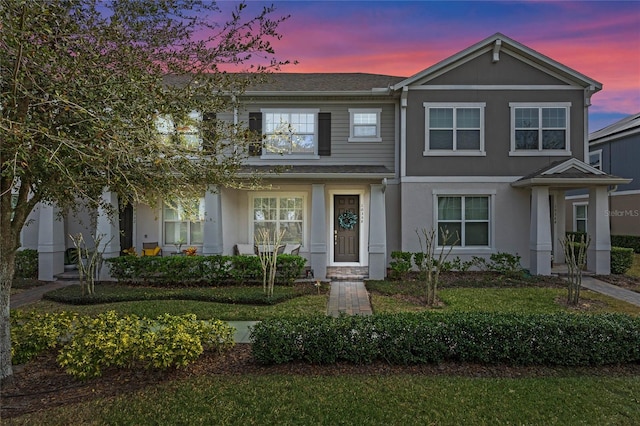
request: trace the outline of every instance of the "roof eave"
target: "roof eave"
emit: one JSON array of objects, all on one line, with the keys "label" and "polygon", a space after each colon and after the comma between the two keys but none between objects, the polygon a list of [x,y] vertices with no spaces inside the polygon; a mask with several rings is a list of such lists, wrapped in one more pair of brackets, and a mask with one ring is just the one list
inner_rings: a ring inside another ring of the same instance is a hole
[{"label": "roof eave", "polygon": [[567,178],[557,177],[553,178],[547,177],[536,177],[522,180],[511,183],[511,187],[522,188],[536,186],[546,186],[578,188],[582,188],[588,186],[598,186],[621,185],[630,183],[633,179],[616,177],[571,178]]},{"label": "roof eave", "polygon": [[395,177],[395,173],[391,172],[387,173],[288,173],[284,172],[280,173],[266,172],[265,173],[258,172],[254,173],[238,173],[238,177],[243,178],[258,177],[264,179],[307,179],[342,180],[347,179],[352,180],[361,179],[373,180],[390,179]]}]

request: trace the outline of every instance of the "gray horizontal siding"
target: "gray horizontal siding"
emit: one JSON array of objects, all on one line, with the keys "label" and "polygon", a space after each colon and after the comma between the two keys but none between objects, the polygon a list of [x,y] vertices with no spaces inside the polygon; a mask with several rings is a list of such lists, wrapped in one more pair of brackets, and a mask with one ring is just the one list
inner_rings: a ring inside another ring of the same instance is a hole
[{"label": "gray horizontal siding", "polygon": [[[332,143],[330,156],[323,156],[318,159],[271,159],[249,158],[248,163],[253,165],[266,164],[321,165],[384,165],[390,170],[395,170],[395,147],[396,141],[395,118],[395,104],[386,102],[360,103],[356,102],[352,103],[305,103],[301,104],[291,103],[264,103],[247,105],[246,110],[239,113],[239,120],[246,123],[249,117],[249,112],[258,112],[264,108],[294,109],[299,108],[317,108],[321,112],[331,112],[331,137]],[[382,142],[348,142],[350,131],[350,117],[349,108],[381,108],[381,130]]]}]

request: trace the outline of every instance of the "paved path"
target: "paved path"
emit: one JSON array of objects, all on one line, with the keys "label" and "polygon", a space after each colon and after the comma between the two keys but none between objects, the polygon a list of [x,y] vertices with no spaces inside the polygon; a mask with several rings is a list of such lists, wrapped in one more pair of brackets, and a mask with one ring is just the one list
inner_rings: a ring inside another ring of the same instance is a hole
[{"label": "paved path", "polygon": [[332,281],[328,306],[327,315],[336,317],[341,314],[354,315],[372,315],[372,309],[370,303],[369,295],[362,281]]},{"label": "paved path", "polygon": [[629,303],[640,307],[640,293],[629,290],[601,281],[589,276],[582,276],[582,287]]}]

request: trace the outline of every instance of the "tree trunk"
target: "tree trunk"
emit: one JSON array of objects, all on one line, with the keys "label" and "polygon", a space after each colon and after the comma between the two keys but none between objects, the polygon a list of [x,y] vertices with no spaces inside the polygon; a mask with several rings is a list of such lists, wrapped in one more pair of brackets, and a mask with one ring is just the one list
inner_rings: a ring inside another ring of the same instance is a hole
[{"label": "tree trunk", "polygon": [[2,256],[0,256],[0,381],[4,382],[11,379],[13,375],[11,356],[10,312],[10,294],[14,273],[15,251],[2,250]]}]

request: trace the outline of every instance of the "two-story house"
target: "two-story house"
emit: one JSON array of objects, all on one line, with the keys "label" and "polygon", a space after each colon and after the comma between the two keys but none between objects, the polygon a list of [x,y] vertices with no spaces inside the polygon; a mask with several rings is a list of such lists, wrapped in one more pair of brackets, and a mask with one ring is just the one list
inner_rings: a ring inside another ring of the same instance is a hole
[{"label": "two-story house", "polygon": [[[253,148],[242,173],[263,176],[263,190],[214,188],[192,203],[191,209],[200,212],[197,218],[187,219],[179,206],[134,206],[117,225],[98,219],[99,232],[117,236],[121,226],[132,245],[140,248],[144,242],[158,241],[167,254],[179,240],[205,254],[230,254],[237,243],[252,243],[259,229],[285,230],[284,242],[301,244],[300,253],[319,279],[344,272],[376,278],[384,277],[392,250],[419,251],[417,230],[445,228],[460,237],[452,255],[467,258],[501,252],[521,255],[523,266],[535,274],[551,274],[551,263],[564,261],[558,239],[565,234],[564,218],[564,193],[571,188],[587,188],[589,208],[602,212],[608,207],[607,187],[629,181],[611,176],[583,162],[587,155],[588,108],[593,94],[601,89],[601,84],[503,35],[496,34],[408,78],[366,74],[273,74],[268,82],[251,88],[243,95],[243,109],[217,115],[215,119],[242,122],[263,135],[263,143]],[[609,222],[599,216],[588,224],[594,241],[589,251],[589,268],[601,274],[609,273]],[[64,234],[42,237],[54,219],[46,210],[38,244],[46,254],[64,248]],[[118,255],[120,248],[116,238],[105,255]],[[54,255],[41,256],[41,267],[53,259]],[[105,192],[108,201],[118,203],[113,195]],[[64,230],[76,226],[68,218]],[[61,268],[49,267],[49,276]]]},{"label": "two-story house", "polygon": [[[617,185],[609,189],[609,209],[607,213],[609,217],[612,235],[623,235],[640,236],[640,169],[638,165],[640,161],[640,113],[623,118],[612,124],[589,135],[589,164],[594,167],[607,173],[622,176],[630,177],[634,180],[627,184]],[[579,232],[587,232],[589,219],[588,196],[584,191],[567,194],[567,230]]]}]

